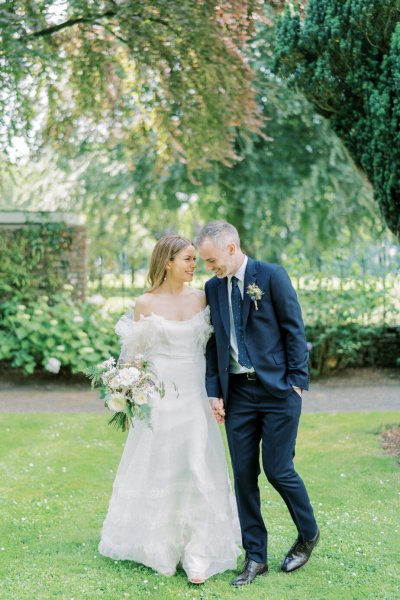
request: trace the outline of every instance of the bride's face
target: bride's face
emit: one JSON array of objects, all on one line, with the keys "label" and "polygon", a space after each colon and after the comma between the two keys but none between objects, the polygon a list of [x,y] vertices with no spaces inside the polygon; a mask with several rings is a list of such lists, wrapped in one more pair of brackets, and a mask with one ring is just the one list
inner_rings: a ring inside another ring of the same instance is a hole
[{"label": "bride's face", "polygon": [[195,268],[196,268],[196,258],[195,249],[191,244],[176,254],[173,260],[169,261],[167,268],[167,276],[177,280],[186,282],[188,281],[192,281]]}]

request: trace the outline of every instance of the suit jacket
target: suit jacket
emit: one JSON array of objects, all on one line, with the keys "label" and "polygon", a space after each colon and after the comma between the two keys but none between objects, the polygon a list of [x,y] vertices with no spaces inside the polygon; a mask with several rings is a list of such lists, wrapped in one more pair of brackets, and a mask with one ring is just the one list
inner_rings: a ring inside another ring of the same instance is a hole
[{"label": "suit jacket", "polygon": [[[284,268],[279,265],[261,262],[248,258],[245,274],[243,305],[243,321],[244,337],[249,356],[260,380],[266,391],[274,397],[285,398],[290,394],[292,385],[304,389],[308,389],[309,380],[308,369],[308,353],[301,311],[294,288]],[[229,401],[228,394],[230,350],[230,326],[227,278],[220,279],[215,276],[206,283],[205,290],[210,310],[214,333],[207,344],[206,353],[207,366],[206,375],[206,384],[208,396],[223,397],[225,404]],[[248,286],[255,283],[264,293],[258,303],[258,311],[246,291]]]}]

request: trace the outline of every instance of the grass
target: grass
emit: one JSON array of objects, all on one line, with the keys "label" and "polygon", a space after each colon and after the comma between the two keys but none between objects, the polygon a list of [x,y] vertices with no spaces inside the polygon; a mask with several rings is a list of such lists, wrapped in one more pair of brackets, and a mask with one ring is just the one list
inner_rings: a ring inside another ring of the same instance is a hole
[{"label": "grass", "polygon": [[189,585],[182,571],[172,578],[165,578],[136,563],[111,561],[98,554],[96,546],[125,436],[107,428],[105,414],[24,414],[0,415],[1,434],[0,449],[0,600],[50,599],[163,600],[261,599],[266,600],[398,600],[400,587],[399,556],[400,470],[397,462],[382,453],[378,433],[388,426],[400,423],[400,413],[320,414],[303,416],[298,442],[296,465],[307,484],[321,530],[321,540],[309,564],[302,570],[289,575],[279,572],[280,562],[295,537],[294,527],[280,498],[261,477],[263,512],[270,531],[269,559],[270,574],[242,590],[235,590],[228,584],[234,573],[230,572],[211,578],[200,588]]}]

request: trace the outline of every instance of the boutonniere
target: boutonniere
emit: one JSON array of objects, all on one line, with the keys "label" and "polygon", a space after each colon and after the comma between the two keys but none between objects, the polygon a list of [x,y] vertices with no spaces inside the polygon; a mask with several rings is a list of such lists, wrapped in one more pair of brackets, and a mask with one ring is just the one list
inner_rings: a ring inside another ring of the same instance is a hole
[{"label": "boutonniere", "polygon": [[255,283],[247,286],[247,288],[246,292],[254,303],[256,311],[257,309],[258,311],[258,301],[262,299],[261,298],[264,293]]}]

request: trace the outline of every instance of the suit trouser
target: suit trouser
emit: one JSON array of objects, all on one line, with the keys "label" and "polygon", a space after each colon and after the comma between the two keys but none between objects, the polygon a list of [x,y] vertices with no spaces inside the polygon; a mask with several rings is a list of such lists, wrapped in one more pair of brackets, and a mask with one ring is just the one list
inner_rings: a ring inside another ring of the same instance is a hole
[{"label": "suit trouser", "polygon": [[234,477],[235,490],[242,535],[242,543],[247,557],[258,562],[267,562],[267,531],[261,513],[258,479],[260,472],[260,441],[262,445],[262,460],[263,468],[268,480],[281,496],[286,504],[298,532],[299,539],[303,541],[310,540],[316,535],[317,527],[312,508],[304,483],[294,468],[293,462],[297,432],[301,410],[301,397],[293,390],[285,399],[270,397],[259,381],[248,381],[234,377],[230,377],[229,402],[226,411],[225,423]]}]

